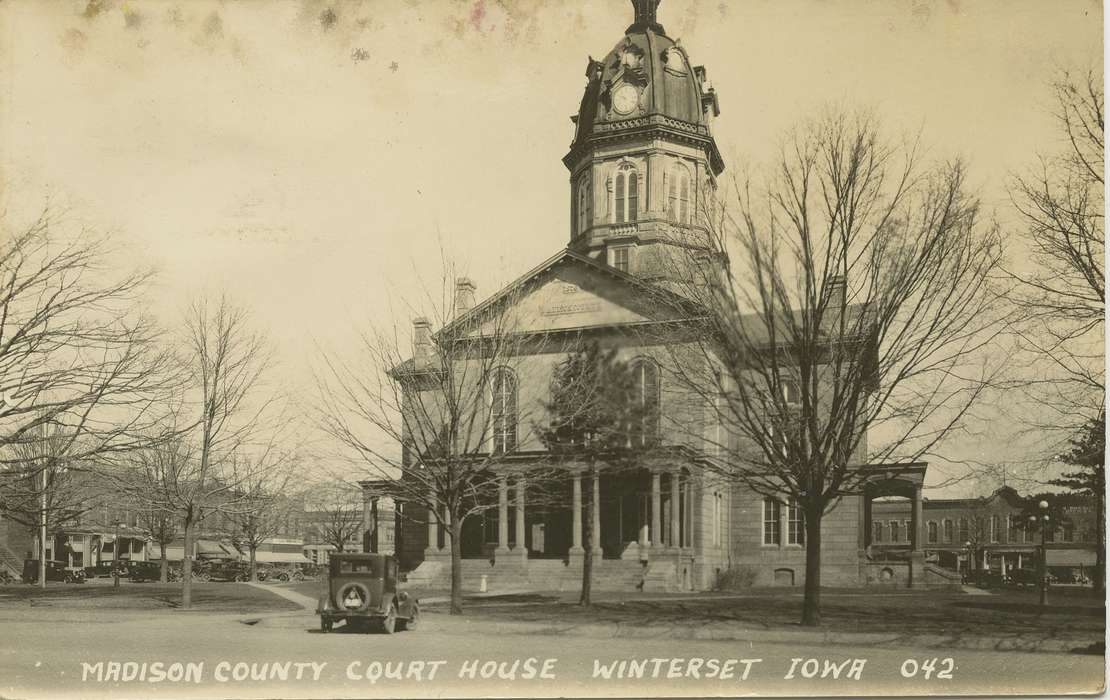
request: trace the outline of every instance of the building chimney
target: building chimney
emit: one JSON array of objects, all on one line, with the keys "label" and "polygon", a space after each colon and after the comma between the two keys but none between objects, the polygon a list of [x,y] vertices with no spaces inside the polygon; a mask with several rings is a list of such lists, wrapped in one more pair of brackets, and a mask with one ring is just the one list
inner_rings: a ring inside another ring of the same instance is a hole
[{"label": "building chimney", "polygon": [[413,320],[413,356],[414,362],[417,368],[425,368],[429,366],[434,354],[431,333],[431,323],[425,318],[421,317]]},{"label": "building chimney", "polygon": [[460,277],[456,279],[455,289],[454,304],[455,317],[458,318],[474,307],[476,286],[468,277]]}]

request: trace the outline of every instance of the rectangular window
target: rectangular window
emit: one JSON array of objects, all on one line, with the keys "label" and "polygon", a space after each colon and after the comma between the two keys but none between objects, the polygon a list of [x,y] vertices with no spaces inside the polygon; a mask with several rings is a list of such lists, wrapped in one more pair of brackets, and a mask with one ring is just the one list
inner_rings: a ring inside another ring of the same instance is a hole
[{"label": "rectangular window", "polygon": [[961,543],[968,541],[969,535],[969,524],[967,518],[961,518],[959,522],[959,539]]},{"label": "rectangular window", "polygon": [[802,508],[796,499],[792,498],[789,503],[788,510],[788,534],[787,543],[793,545],[805,545],[805,538],[804,515]]},{"label": "rectangular window", "polygon": [[883,524],[879,521],[874,521],[872,524],[872,539],[874,543],[881,543],[883,540]]},{"label": "rectangular window", "polygon": [[1074,538],[1074,528],[1073,524],[1069,522],[1065,522],[1063,525],[1063,541],[1068,542],[1072,542]]},{"label": "rectangular window", "polygon": [[613,249],[613,256],[612,267],[613,267],[623,272],[628,273],[630,269],[630,249],[627,247],[619,247]]},{"label": "rectangular window", "polygon": [[892,521],[889,523],[890,531],[890,541],[893,543],[898,543],[900,540],[900,532],[899,523],[896,521]]},{"label": "rectangular window", "polygon": [[765,497],[763,503],[763,545],[778,545],[781,543],[780,520],[780,503],[776,500],[769,497]]},{"label": "rectangular window", "polygon": [[939,537],[938,528],[938,524],[934,521],[930,521],[928,524],[928,541],[930,544],[934,544],[938,543]]},{"label": "rectangular window", "polygon": [[1055,542],[1055,528],[1049,525],[1045,525],[1044,538],[1046,542]]},{"label": "rectangular window", "polygon": [[997,515],[992,515],[990,522],[990,541],[997,544],[1000,540],[1000,517]]}]

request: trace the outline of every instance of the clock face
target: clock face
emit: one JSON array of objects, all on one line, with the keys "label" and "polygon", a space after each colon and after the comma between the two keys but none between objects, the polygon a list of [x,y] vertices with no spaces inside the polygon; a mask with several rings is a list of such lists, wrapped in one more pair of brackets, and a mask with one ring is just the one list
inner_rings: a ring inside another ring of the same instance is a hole
[{"label": "clock face", "polygon": [[631,85],[626,84],[619,87],[613,94],[613,106],[616,111],[621,114],[629,114],[638,106],[639,96],[637,89]]}]

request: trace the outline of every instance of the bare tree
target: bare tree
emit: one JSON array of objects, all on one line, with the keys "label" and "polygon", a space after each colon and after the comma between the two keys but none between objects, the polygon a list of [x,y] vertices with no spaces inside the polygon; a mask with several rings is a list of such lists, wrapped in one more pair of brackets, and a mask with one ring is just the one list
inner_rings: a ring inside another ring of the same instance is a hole
[{"label": "bare tree", "polygon": [[987,281],[999,262],[1000,246],[996,229],[980,220],[978,201],[966,192],[964,165],[958,161],[925,166],[915,143],[899,146],[882,137],[872,117],[829,113],[790,132],[761,187],[746,181],[707,206],[673,274],[681,296],[702,310],[687,343],[673,345],[668,370],[697,395],[720,426],[708,475],[741,483],[764,496],[795,501],[805,517],[806,574],[802,624],[815,625],[820,621],[821,522],[844,494],[859,492],[868,475],[858,467],[868,463],[902,464],[925,456],[958,428],[993,376],[981,357],[997,334],[997,319]]},{"label": "bare tree", "polygon": [[153,323],[138,311],[137,299],[151,276],[146,270],[117,274],[110,271],[114,251],[107,237],[73,227],[46,212],[20,232],[4,236],[0,243],[0,508],[8,513],[34,511],[39,524],[65,517],[63,474],[108,469],[117,458],[167,437],[155,428],[163,422],[167,394],[177,382],[170,355],[157,344],[158,333]]},{"label": "bare tree", "polygon": [[281,452],[273,444],[254,454],[235,457],[231,460],[231,470],[236,487],[237,499],[242,501],[241,506],[230,511],[228,515],[235,527],[235,540],[248,549],[250,581],[257,581],[257,553],[260,546],[283,531],[290,515],[300,509],[301,503],[298,499],[289,497],[286,493],[292,479],[294,461],[291,456]]},{"label": "bare tree", "polygon": [[197,525],[214,511],[229,514],[250,511],[250,497],[240,489],[242,474],[236,474],[232,464],[234,456],[248,454],[256,448],[263,420],[275,405],[276,399],[262,395],[261,378],[269,363],[269,355],[264,337],[251,329],[246,312],[233,304],[224,296],[213,305],[205,298],[194,301],[186,315],[185,363],[189,371],[189,399],[194,400],[199,416],[188,421],[188,444],[182,458],[173,462],[171,507],[179,517],[184,534],[183,584],[182,607],[191,607],[192,557]]},{"label": "bare tree", "polygon": [[[45,212],[25,230],[0,240],[0,398],[0,467],[23,461],[18,450],[5,449],[39,441],[38,428],[47,424],[58,443],[52,450],[70,461],[108,462],[114,455],[137,449],[165,435],[153,429],[163,423],[167,392],[175,386],[170,355],[157,345],[158,331],[148,318],[137,312],[139,296],[151,276],[146,270],[114,276],[108,272],[113,251],[107,239],[83,230],[74,234]],[[8,471],[0,468],[0,480]]]},{"label": "bare tree", "polygon": [[345,551],[348,543],[355,539],[362,529],[362,516],[361,495],[357,486],[336,481],[318,485],[314,488],[309,500],[313,517],[312,523],[321,541],[335,548],[337,552]]},{"label": "bare tree", "polygon": [[532,485],[549,474],[534,463],[525,468],[512,456],[530,439],[531,412],[541,407],[538,401],[518,401],[518,390],[529,386],[525,347],[532,354],[542,349],[542,341],[519,332],[520,320],[512,302],[519,297],[511,291],[484,305],[470,310],[472,287],[463,279],[458,300],[450,264],[445,264],[438,294],[424,293],[432,316],[416,320],[412,347],[401,339],[408,335],[395,327],[361,332],[355,360],[326,351],[317,374],[319,427],[376,479],[394,479],[393,498],[405,504],[407,522],[420,525],[419,507],[444,528],[451,554],[451,614],[461,614],[462,557],[461,540],[464,520],[495,505],[508,477],[527,478]]},{"label": "bare tree", "polygon": [[1062,143],[1057,152],[1041,155],[1035,168],[1013,180],[1010,190],[1012,200],[1024,226],[1022,266],[1005,270],[1005,278],[1012,283],[1010,297],[1017,310],[1013,327],[1030,359],[1025,388],[1039,414],[1031,420],[1037,428],[1054,432],[1059,436],[1052,451],[1082,430],[1084,424],[1097,419],[1105,400],[1104,319],[1105,315],[1104,182],[1104,100],[1102,72],[1091,71],[1082,76],[1065,72],[1052,84],[1056,118]]}]

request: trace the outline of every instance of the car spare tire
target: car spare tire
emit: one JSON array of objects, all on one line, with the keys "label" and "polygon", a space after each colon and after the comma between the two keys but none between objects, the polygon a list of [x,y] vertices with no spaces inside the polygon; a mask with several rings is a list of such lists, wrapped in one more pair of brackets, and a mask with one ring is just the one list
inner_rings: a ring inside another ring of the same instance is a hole
[{"label": "car spare tire", "polygon": [[364,584],[354,581],[345,584],[336,591],[335,600],[336,606],[343,610],[354,611],[365,611],[369,606],[371,599],[369,590]]}]

